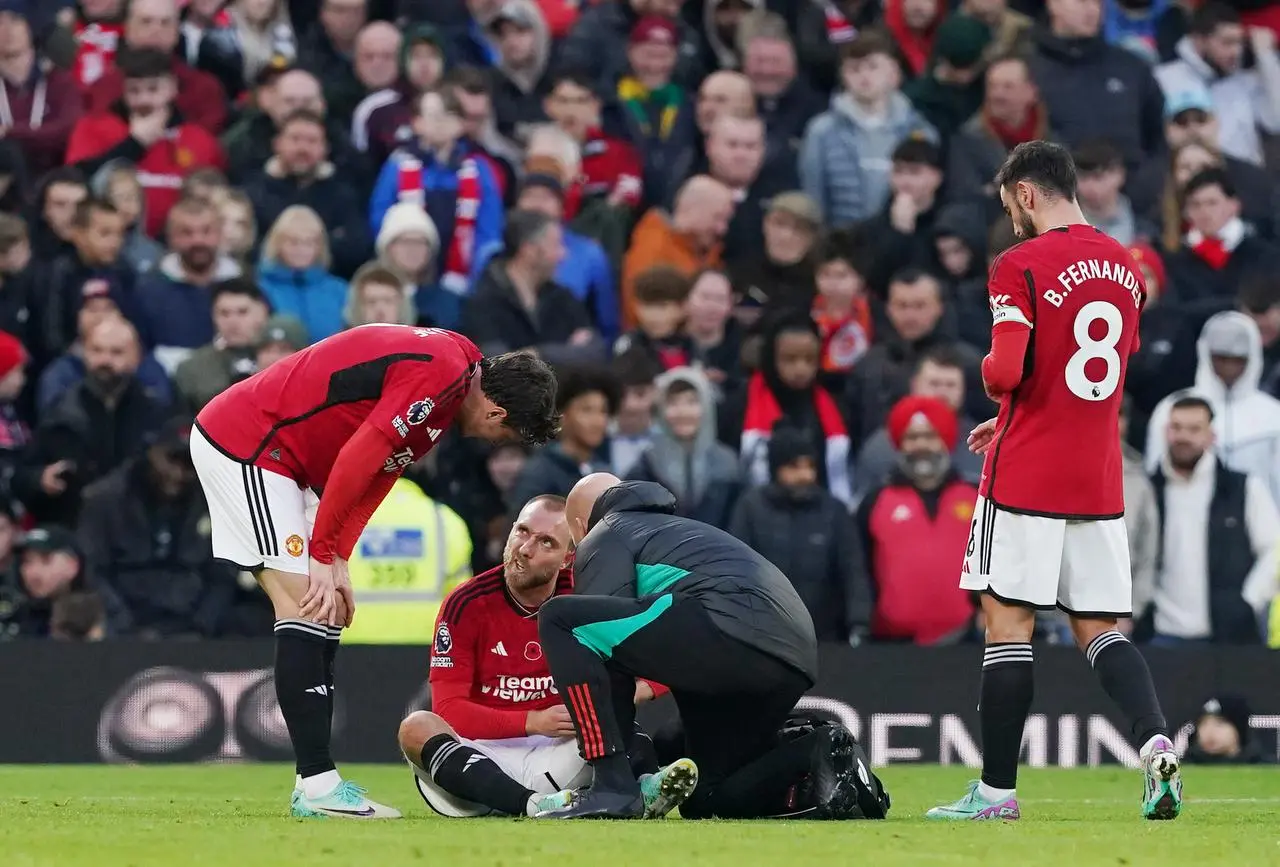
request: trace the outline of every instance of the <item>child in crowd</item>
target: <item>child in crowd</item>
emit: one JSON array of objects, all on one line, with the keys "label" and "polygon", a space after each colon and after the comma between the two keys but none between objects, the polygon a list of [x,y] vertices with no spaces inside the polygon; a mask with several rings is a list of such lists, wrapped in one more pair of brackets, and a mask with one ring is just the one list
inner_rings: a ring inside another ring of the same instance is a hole
[{"label": "child in crowd", "polygon": [[879,213],[889,198],[892,155],[898,143],[915,134],[936,142],[937,133],[900,91],[902,76],[893,41],[875,30],[865,30],[841,48],[840,76],[844,91],[834,97],[831,109],[815,118],[807,128],[800,153],[799,170],[803,191],[819,204],[827,225],[838,226],[869,219]]},{"label": "child in crowd", "polygon": [[125,224],[125,239],[121,254],[122,260],[140,275],[151,271],[164,255],[165,249],[161,244],[147,235],[145,231],[146,220],[144,192],[135,166],[128,161],[118,160],[107,164],[93,177],[92,188],[93,194],[109,202],[121,216]]},{"label": "child in crowd", "polygon": [[611,424],[609,443],[609,462],[615,475],[624,478],[650,443],[654,432],[654,406],[657,390],[654,380],[664,372],[659,363],[648,354],[636,348],[615,358],[611,366],[621,391],[619,409]]},{"label": "child in crowd", "polygon": [[836,387],[839,380],[849,372],[870,346],[873,336],[872,314],[866,293],[866,282],[858,263],[851,237],[845,232],[834,232],[817,246],[815,278],[817,292],[811,312],[822,342],[821,365],[823,381],[831,387]]},{"label": "child in crowd", "polygon": [[346,283],[329,272],[331,257],[324,224],[314,210],[305,206],[296,205],[285,209],[270,230],[264,243],[262,260],[257,273],[258,282],[276,313],[294,317],[304,324],[311,341],[319,341],[342,330],[347,291]]},{"label": "child in crowd", "polygon": [[743,337],[743,328],[732,315],[734,308],[733,288],[727,275],[719,269],[705,269],[694,276],[684,307],[685,317],[684,332],[691,342],[694,363],[701,368],[713,385],[719,390],[730,387],[742,377],[741,361]]},{"label": "child in crowd", "polygon": [[395,205],[387,211],[376,244],[379,263],[399,274],[410,289],[419,324],[455,330],[461,322],[462,302],[459,295],[442,287],[436,279],[440,240],[436,225],[426,211],[414,203],[404,202]]},{"label": "child in crowd", "polygon": [[358,270],[350,283],[344,317],[350,327],[373,323],[381,323],[410,325],[415,323],[416,315],[409,293],[401,277],[394,271],[375,262],[370,262]]},{"label": "child in crowd", "polygon": [[682,330],[685,313],[685,304],[692,286],[689,278],[675,268],[668,266],[655,266],[637,275],[634,285],[638,327],[634,330],[622,335],[614,345],[614,355],[619,356],[630,351],[638,351],[649,355],[665,370],[686,366],[691,363],[693,356],[692,341]]},{"label": "child in crowd", "polygon": [[845,421],[835,399],[818,381],[822,345],[817,326],[810,317],[800,312],[790,312],[771,319],[765,330],[759,368],[749,379],[744,389],[726,399],[722,407],[719,436],[724,443],[738,447],[750,484],[764,484],[769,481],[768,446],[774,431],[783,427],[798,429],[809,438],[815,454],[824,455],[819,467],[819,482],[843,503],[851,504],[853,499],[850,469],[850,442]]},{"label": "child in crowd", "polygon": [[243,266],[247,266],[252,252],[256,246],[258,232],[256,218],[252,201],[242,190],[232,189],[223,197],[218,208],[222,223],[222,243],[220,252],[230,257]]},{"label": "child in crowd", "polygon": [[865,630],[870,600],[864,585],[852,580],[858,573],[858,546],[847,507],[820,484],[821,465],[813,441],[803,431],[781,426],[767,446],[768,483],[748,490],[739,500],[728,531],[767,558],[789,577],[811,615],[818,640],[843,640]]},{"label": "child in crowd", "polygon": [[727,528],[741,488],[741,469],[737,454],[716,440],[715,395],[713,386],[703,372],[685,367],[671,370],[659,377],[656,383],[659,407],[657,426],[649,446],[627,474],[627,479],[657,482],[673,493],[677,502],[677,514],[722,528]]}]

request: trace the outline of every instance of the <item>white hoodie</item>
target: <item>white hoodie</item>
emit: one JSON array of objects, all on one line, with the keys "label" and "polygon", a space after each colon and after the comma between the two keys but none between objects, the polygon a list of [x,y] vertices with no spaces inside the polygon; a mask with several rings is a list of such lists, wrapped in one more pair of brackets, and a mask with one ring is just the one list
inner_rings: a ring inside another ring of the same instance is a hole
[{"label": "white hoodie", "polygon": [[[1214,410],[1215,451],[1228,468],[1254,476],[1265,485],[1275,503],[1280,503],[1280,401],[1260,391],[1258,387],[1263,367],[1263,355],[1260,335],[1254,322],[1245,314],[1231,311],[1216,314],[1208,320],[1197,344],[1198,366],[1193,390],[1176,392],[1164,398],[1153,411],[1149,424],[1145,463],[1149,472],[1155,472],[1166,452],[1166,431],[1171,404],[1179,398],[1192,394],[1206,398]],[[1243,325],[1248,340],[1246,368],[1242,376],[1229,390],[1214,373],[1204,335],[1214,321],[1234,319]]]}]

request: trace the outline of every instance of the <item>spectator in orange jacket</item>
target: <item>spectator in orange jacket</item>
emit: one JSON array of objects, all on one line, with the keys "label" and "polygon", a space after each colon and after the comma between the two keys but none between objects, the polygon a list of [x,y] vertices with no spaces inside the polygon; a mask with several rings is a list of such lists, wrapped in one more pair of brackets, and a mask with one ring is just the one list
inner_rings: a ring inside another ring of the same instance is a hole
[{"label": "spectator in orange jacket", "polygon": [[695,176],[687,181],[677,194],[672,214],[655,208],[647,212],[637,224],[623,264],[622,280],[623,322],[625,330],[633,329],[637,324],[634,285],[637,275],[656,265],[668,265],[691,277],[701,269],[720,267],[723,242],[734,207],[732,193],[725,185],[707,176]]},{"label": "spectator in orange jacket", "polygon": [[90,176],[105,164],[120,159],[136,163],[144,193],[147,234],[156,238],[162,229],[169,210],[179,197],[183,178],[202,167],[225,168],[225,159],[217,140],[202,127],[186,121],[174,104],[178,85],[168,56],[156,50],[127,48],[117,55],[117,68],[124,77],[123,100],[109,110],[84,117],[75,126],[68,145],[67,160]]},{"label": "spectator in orange jacket", "polygon": [[970,631],[974,610],[969,594],[958,587],[956,572],[970,538],[976,487],[958,476],[949,462],[959,434],[955,411],[939,398],[913,395],[901,399],[889,413],[887,426],[893,445],[900,453],[898,470],[881,486],[868,493],[859,504],[856,521],[865,572],[874,587],[875,602],[871,620],[871,636],[874,640],[907,641],[922,645],[953,643],[962,639]]},{"label": "spectator in orange jacket", "polygon": [[[179,38],[179,18],[176,0],[132,0],[127,5],[121,48],[152,49],[161,52],[170,60],[172,73],[177,86],[176,106],[188,121],[216,135],[222,130],[227,120],[227,96],[217,78],[210,74],[196,69],[179,60],[174,54]],[[86,108],[91,113],[107,112],[124,94],[124,77],[117,52],[116,67],[108,70],[86,92]]]}]

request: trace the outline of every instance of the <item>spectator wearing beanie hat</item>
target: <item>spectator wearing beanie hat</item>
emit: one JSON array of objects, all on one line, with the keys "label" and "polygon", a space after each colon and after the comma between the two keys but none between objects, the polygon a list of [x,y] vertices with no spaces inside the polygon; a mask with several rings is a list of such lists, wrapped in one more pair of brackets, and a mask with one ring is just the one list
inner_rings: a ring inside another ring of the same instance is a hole
[{"label": "spectator wearing beanie hat", "polygon": [[1223,694],[1206,700],[1194,722],[1195,727],[1184,756],[1185,762],[1199,764],[1252,764],[1271,763],[1251,734],[1249,722],[1251,715],[1250,705],[1242,695]]},{"label": "spectator wearing beanie hat", "polygon": [[904,86],[903,91],[923,117],[935,127],[941,137],[946,140],[977,112],[982,103],[984,92],[984,53],[991,40],[991,32],[984,23],[962,14],[953,14],[938,29],[929,68],[926,74]]},{"label": "spectator wearing beanie hat", "polygon": [[899,467],[883,486],[868,493],[858,506],[856,524],[863,554],[864,580],[874,587],[875,605],[871,620],[872,639],[906,641],[924,645],[958,642],[970,632],[974,609],[970,595],[956,584],[956,564],[962,561],[969,537],[977,488],[961,479],[950,465],[950,455],[959,438],[957,416],[950,406],[938,398],[911,395],[900,400],[890,411],[887,425],[892,443],[899,453]]},{"label": "spectator wearing beanie hat", "polygon": [[[597,328],[607,342],[612,343],[619,334],[619,305],[616,285],[607,255],[597,241],[563,226],[565,198],[565,190],[561,179],[564,173],[560,162],[552,157],[532,156],[525,164],[525,173],[515,203],[515,209],[537,211],[561,222],[565,254],[555,272],[554,281],[569,291],[588,309]],[[495,246],[481,254],[477,274],[482,273],[490,260],[501,251]]]},{"label": "spectator wearing beanie hat", "polygon": [[387,213],[376,241],[378,263],[400,275],[412,296],[419,324],[455,330],[461,320],[462,300],[460,296],[443,288],[437,283],[440,239],[434,222],[423,208],[412,202],[403,202],[393,206]]},{"label": "spectator wearing beanie hat", "polygon": [[[601,93],[608,92],[626,71],[626,58],[628,41],[635,26],[651,5],[646,0],[620,0],[616,2],[583,4],[583,10],[576,24],[557,48],[557,65],[564,69],[582,69],[595,83],[595,89]],[[688,88],[696,87],[706,74],[702,64],[702,36],[690,23],[677,18],[674,22],[677,50],[674,80]]]},{"label": "spectator wearing beanie hat", "polygon": [[693,105],[684,87],[673,78],[679,55],[677,24],[672,19],[655,15],[645,15],[632,28],[626,51],[627,69],[611,88],[617,110],[605,113],[605,130],[611,134],[629,140],[640,153],[643,163],[643,185],[648,199],[660,199],[671,186],[671,175],[697,143],[698,133]]},{"label": "spectator wearing beanie hat", "polygon": [[846,506],[819,484],[819,454],[807,433],[785,425],[776,430],[768,445],[769,482],[749,490],[739,500],[728,531],[763,555],[789,577],[810,613],[819,640],[859,642],[867,631],[871,604],[870,587],[866,582]]}]

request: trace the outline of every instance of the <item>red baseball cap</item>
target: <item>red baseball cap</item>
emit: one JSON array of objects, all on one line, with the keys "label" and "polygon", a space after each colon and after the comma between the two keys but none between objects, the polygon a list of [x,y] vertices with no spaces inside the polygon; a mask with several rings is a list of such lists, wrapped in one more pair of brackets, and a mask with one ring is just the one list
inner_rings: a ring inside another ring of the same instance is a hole
[{"label": "red baseball cap", "polygon": [[676,23],[671,19],[663,16],[653,15],[648,15],[639,19],[630,32],[629,45],[652,44],[667,45],[674,48],[678,45],[678,34]]}]

